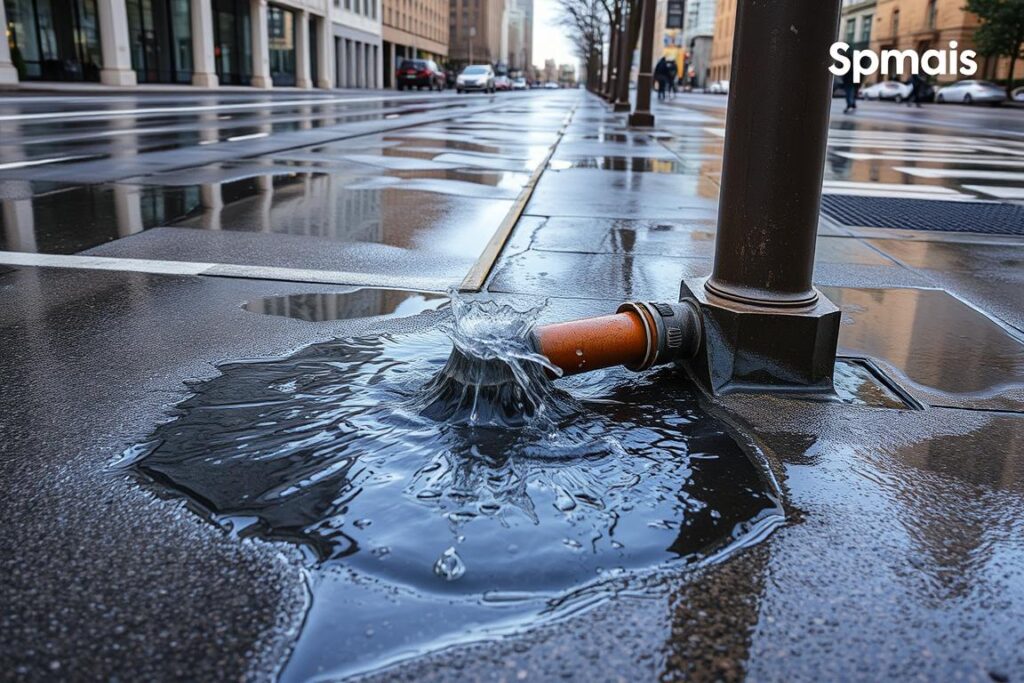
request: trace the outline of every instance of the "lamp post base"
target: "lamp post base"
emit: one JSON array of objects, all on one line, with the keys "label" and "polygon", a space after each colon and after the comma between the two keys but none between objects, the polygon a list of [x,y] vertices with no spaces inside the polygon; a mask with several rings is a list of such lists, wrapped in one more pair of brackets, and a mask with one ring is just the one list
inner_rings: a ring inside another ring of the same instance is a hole
[{"label": "lamp post base", "polygon": [[833,393],[833,376],[841,316],[840,309],[820,293],[814,303],[800,308],[765,307],[739,302],[714,295],[706,289],[704,279],[685,280],[681,285],[680,300],[690,300],[700,309],[703,328],[702,341],[695,357],[686,363],[695,376],[712,394],[721,395],[739,391],[764,392]]},{"label": "lamp post base", "polygon": [[653,127],[655,120],[653,114],[649,112],[637,111],[630,115],[628,121],[628,125],[632,127]]}]

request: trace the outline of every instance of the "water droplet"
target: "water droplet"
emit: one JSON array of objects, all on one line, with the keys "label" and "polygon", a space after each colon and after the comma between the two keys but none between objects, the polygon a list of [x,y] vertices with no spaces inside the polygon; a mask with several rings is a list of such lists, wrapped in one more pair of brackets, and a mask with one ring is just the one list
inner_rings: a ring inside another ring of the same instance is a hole
[{"label": "water droplet", "polygon": [[372,524],[372,520],[368,519],[358,519],[353,522],[354,526],[360,529],[364,529],[368,527]]},{"label": "water droplet", "polygon": [[582,349],[576,349],[576,355],[579,356],[583,356],[583,352]]},{"label": "water droplet", "polygon": [[507,550],[510,554],[514,554],[518,552],[519,548],[516,544],[511,544],[507,546]]},{"label": "water droplet", "polygon": [[556,499],[554,505],[556,509],[563,512],[567,512],[575,509],[577,505],[576,501],[571,494],[559,487],[556,493]]},{"label": "water droplet", "polygon": [[563,544],[568,547],[574,549],[582,549],[582,544],[574,539],[564,539]]},{"label": "water droplet", "polygon": [[465,564],[461,558],[457,553],[454,547],[450,547],[443,552],[434,565],[434,573],[438,576],[446,581],[453,581],[458,579],[463,576],[466,570]]}]

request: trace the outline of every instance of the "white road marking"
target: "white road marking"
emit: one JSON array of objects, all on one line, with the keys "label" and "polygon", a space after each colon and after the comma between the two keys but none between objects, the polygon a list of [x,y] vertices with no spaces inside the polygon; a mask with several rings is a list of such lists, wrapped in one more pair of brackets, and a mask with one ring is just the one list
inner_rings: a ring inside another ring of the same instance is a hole
[{"label": "white road marking", "polygon": [[244,135],[229,137],[226,140],[229,142],[235,142],[256,139],[267,137],[270,133],[262,132],[260,133]]},{"label": "white road marking", "polygon": [[386,287],[427,291],[437,291],[439,282],[443,285],[457,284],[457,281],[444,283],[444,278],[396,276],[356,272],[215,263],[75,255],[46,254],[0,251],[0,265],[80,269],[144,273],[161,275],[226,277],[312,283]]},{"label": "white road marking", "polygon": [[1005,186],[965,185],[964,188],[981,194],[985,194],[1002,199],[1020,200],[1024,200],[1024,186],[1013,186],[1009,187]]},{"label": "white road marking", "polygon": [[205,263],[105,257],[77,255],[64,255],[0,251],[0,263],[7,265],[74,268],[136,272],[176,275],[197,275],[215,266],[215,263]]},{"label": "white road marking", "polygon": [[97,158],[103,155],[76,155],[43,159],[36,159],[0,164],[0,171],[15,169],[61,162],[91,158]]},{"label": "white road marking", "polygon": [[862,182],[834,180],[824,180],[823,187],[826,191],[839,190],[872,190],[898,192],[909,194],[959,195],[958,191],[952,188],[936,185],[917,185],[890,183]]},{"label": "white road marking", "polygon": [[1002,166],[1024,168],[1024,159],[1008,159],[1004,157],[996,158],[986,155],[962,155],[940,156],[909,154],[901,154],[842,152],[838,152],[834,154],[853,160],[875,160],[912,161],[937,163]]},{"label": "white road marking", "polygon": [[[307,99],[239,103],[196,106],[159,107],[107,110],[84,110],[65,112],[51,112],[5,115],[0,116],[0,122],[11,121],[29,121],[86,118],[109,118],[127,116],[146,116],[156,114],[179,114],[229,110],[266,109],[306,105],[311,106],[345,103],[361,103],[387,101],[396,99],[391,95],[368,97],[342,97],[311,100]],[[407,99],[411,102],[423,96],[397,99]],[[462,102],[467,100],[463,98],[455,101]]]},{"label": "white road marking", "polygon": [[917,177],[932,178],[971,178],[989,180],[1006,180],[1024,183],[1024,173],[997,171],[990,171],[966,169],[931,169],[908,167],[894,167],[896,171]]}]

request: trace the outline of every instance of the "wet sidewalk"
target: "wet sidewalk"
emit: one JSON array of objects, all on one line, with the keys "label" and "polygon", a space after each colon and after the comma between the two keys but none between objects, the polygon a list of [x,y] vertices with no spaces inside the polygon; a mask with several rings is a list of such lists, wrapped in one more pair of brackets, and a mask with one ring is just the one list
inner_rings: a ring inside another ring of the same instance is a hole
[{"label": "wet sidewalk", "polygon": [[[346,111],[342,118],[409,116],[420,125],[339,140],[319,140],[350,125],[329,109],[228,122],[222,137],[268,132],[266,156],[166,166],[128,155],[138,174],[71,186],[81,169],[53,167],[50,180],[8,170],[3,188],[21,192],[4,207],[5,235],[48,255],[84,259],[76,266],[0,265],[0,444],[2,613],[0,658],[18,678],[329,680],[351,674],[378,680],[796,680],[897,678],[1015,680],[1024,669],[1024,333],[1024,242],[1019,200],[1024,144],[1011,136],[960,133],[880,116],[833,120],[814,281],[844,310],[836,402],[737,394],[721,399],[699,397],[681,372],[588,374],[558,385],[650,438],[649,414],[720,426],[715,439],[692,439],[683,471],[665,473],[669,463],[636,459],[588,475],[585,459],[540,469],[550,480],[600,491],[610,471],[631,491],[662,491],[653,507],[674,504],[662,483],[686,476],[694,501],[751,498],[773,513],[759,525],[725,516],[698,561],[619,571],[609,533],[593,540],[608,556],[552,534],[558,514],[597,514],[599,500],[555,498],[552,489],[517,494],[527,519],[532,495],[545,503],[493,557],[519,590],[461,599],[458,582],[418,591],[440,548],[423,548],[416,574],[403,575],[401,543],[438,532],[437,500],[418,486],[441,470],[418,471],[408,485],[394,472],[354,468],[351,481],[399,493],[373,524],[348,511],[340,494],[296,504],[293,513],[318,523],[298,529],[278,520],[264,529],[240,512],[213,522],[191,503],[227,506],[204,490],[203,467],[218,472],[204,418],[245,444],[263,406],[291,393],[287,367],[317,361],[354,384],[373,385],[353,358],[390,372],[437,363],[444,288],[483,272],[483,297],[525,305],[547,303],[542,322],[613,312],[623,299],[676,300],[681,279],[711,273],[725,110],[708,99],[683,97],[658,107],[655,131],[631,131],[604,103],[582,91],[453,103],[455,114],[388,106]],[[127,476],[123,463],[154,447],[154,438],[200,455],[156,484]],[[679,509],[676,526],[639,523],[636,539],[687,538]],[[503,250],[487,251],[519,200],[528,198]],[[192,263],[248,268],[245,273],[190,273]],[[464,585],[476,587],[485,553],[477,546]],[[751,457],[732,462],[717,438],[724,435]],[[540,613],[523,612],[541,583],[548,587]],[[278,129],[309,142],[279,150]],[[383,433],[372,452],[404,454]],[[119,270],[89,267],[94,257],[122,260]],[[162,270],[131,269],[136,261],[160,261]],[[195,134],[171,133],[172,144],[190,145]],[[80,140],[96,154],[125,152]],[[324,420],[335,406],[329,401],[312,406]],[[691,474],[729,474],[713,485]],[[267,279],[272,268],[289,269],[289,278]],[[530,567],[525,548],[549,563]],[[428,290],[419,294],[365,285]]]},{"label": "wet sidewalk", "polygon": [[[433,678],[445,670],[484,680],[571,677],[583,680],[712,679],[798,680],[899,678],[1008,680],[1024,671],[1020,614],[1024,608],[1024,304],[1024,221],[1013,203],[989,202],[999,191],[974,185],[980,169],[1019,168],[1024,145],[986,136],[952,138],[927,130],[839,120],[833,124],[814,280],[844,312],[837,382],[842,401],[826,402],[737,394],[708,403],[757,445],[784,492],[787,523],[763,542],[708,570],[663,575],[659,585],[600,605],[579,618],[544,627],[515,639],[441,653],[384,673],[379,680]],[[710,274],[724,121],[713,109],[672,102],[657,109],[657,130],[632,131],[598,99],[588,96],[578,108],[486,288],[494,294],[549,298],[548,319],[611,312],[622,299],[675,300],[680,278]],[[934,203],[937,230],[896,229],[828,211],[842,197],[885,198],[912,215],[922,202]],[[1009,216],[1003,234],[987,234],[993,209]],[[969,234],[949,226],[952,221],[977,221]],[[955,201],[964,215],[943,214]]]}]

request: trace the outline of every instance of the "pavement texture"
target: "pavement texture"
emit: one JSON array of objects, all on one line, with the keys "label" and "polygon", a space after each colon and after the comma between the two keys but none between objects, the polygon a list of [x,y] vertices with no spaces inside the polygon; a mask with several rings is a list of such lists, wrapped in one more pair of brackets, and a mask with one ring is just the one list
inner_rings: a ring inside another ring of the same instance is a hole
[{"label": "pavement texture", "polygon": [[[325,311],[321,302],[362,284],[444,291],[478,265],[499,225],[537,172],[539,179],[486,281],[482,297],[547,303],[542,322],[609,313],[624,299],[676,299],[680,278],[708,275],[712,265],[725,98],[687,96],[656,106],[657,129],[633,131],[593,95],[559,92],[493,98],[411,97],[347,104],[216,97],[191,115],[139,111],[161,101],[4,102],[1,182],[4,254],[111,259],[105,262],[0,260],[0,492],[0,662],[7,678],[31,680],[304,680],[342,675],[303,668],[327,615],[344,622],[358,609],[359,582],[311,567],[292,544],[234,538],[115,466],[127,449],[144,442],[190,392],[187,383],[216,377],[220,362],[280,357],[317,341],[434,328],[445,312],[384,319],[373,301],[360,311]],[[704,406],[743,436],[780,490],[786,524],[700,569],[669,566],[621,579],[604,597],[552,620],[537,619],[497,636],[458,637],[466,626],[440,611],[413,646],[343,672],[370,680],[802,680],[839,679],[1017,680],[1024,672],[1024,441],[1024,233],[995,235],[858,224],[840,212],[821,216],[815,281],[845,312],[839,350],[847,363],[866,361],[903,396],[899,410],[865,399],[825,402],[770,396],[705,397]],[[1020,112],[938,107],[917,111],[867,103],[854,118],[833,114],[825,195],[1020,209],[1024,147]],[[290,295],[316,295],[304,316],[248,302]],[[185,266],[196,263],[251,266],[250,278],[199,276]],[[81,112],[132,109],[128,122]],[[77,155],[86,159],[17,166],[26,160]],[[338,641],[337,651],[372,650],[367,642]],[[416,600],[395,598],[396,615]]]}]

